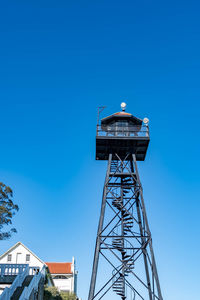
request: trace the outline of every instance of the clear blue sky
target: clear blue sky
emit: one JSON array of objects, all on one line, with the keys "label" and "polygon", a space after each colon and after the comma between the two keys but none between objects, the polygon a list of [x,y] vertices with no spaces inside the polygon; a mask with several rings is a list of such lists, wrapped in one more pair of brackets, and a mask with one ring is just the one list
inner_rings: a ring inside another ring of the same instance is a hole
[{"label": "clear blue sky", "polygon": [[127,110],[140,118],[146,117],[150,118],[151,141],[146,161],[139,165],[149,220],[153,238],[156,257],[164,299],[173,300],[199,299],[200,240],[199,199],[200,165],[199,161],[200,59],[200,4],[196,1],[116,1],[105,0],[97,1],[19,1],[2,1],[0,13],[0,106],[1,149],[0,180],[13,187],[15,200],[21,209],[12,221],[19,232],[9,240],[1,242],[0,253],[20,240],[45,261],[70,261],[72,256],[76,256],[79,273],[78,282],[79,295],[86,300],[88,291],[91,269],[106,163],[95,161],[95,131],[97,107],[102,104],[107,106],[106,114],[118,111],[122,100],[127,101]]}]

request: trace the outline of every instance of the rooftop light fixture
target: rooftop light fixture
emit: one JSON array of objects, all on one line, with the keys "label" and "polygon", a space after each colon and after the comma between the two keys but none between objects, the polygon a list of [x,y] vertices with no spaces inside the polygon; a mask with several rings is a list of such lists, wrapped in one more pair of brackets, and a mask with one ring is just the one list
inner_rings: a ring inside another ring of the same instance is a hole
[{"label": "rooftop light fixture", "polygon": [[127,106],[125,102],[123,102],[122,101],[121,106],[122,111],[125,111],[126,107]]},{"label": "rooftop light fixture", "polygon": [[150,124],[149,123],[149,119],[145,117],[143,120],[143,123],[146,125]]}]

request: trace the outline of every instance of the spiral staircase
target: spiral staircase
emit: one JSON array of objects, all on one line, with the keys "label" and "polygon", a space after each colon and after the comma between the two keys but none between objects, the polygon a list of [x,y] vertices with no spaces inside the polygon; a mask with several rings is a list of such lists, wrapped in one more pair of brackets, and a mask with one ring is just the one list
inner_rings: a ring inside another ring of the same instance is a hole
[{"label": "spiral staircase", "polygon": [[[113,234],[112,244],[113,248],[119,252],[121,256],[122,263],[118,267],[114,269],[112,273],[113,277],[112,288],[115,293],[120,296],[122,300],[126,299],[127,288],[131,289],[132,293],[132,300],[136,299],[135,298],[135,293],[134,289],[130,284],[130,283],[126,281],[126,277],[131,273],[134,268],[134,249],[133,245],[129,241],[129,240],[125,238],[131,230],[133,226],[133,216],[128,209],[125,208],[123,204],[123,197],[127,196],[131,189],[131,185],[133,184],[133,178],[127,176],[122,179],[122,185],[121,196],[116,196],[112,202],[112,206],[119,212],[121,217],[121,221],[115,229],[112,234]],[[115,174],[119,167],[119,163],[116,161],[111,161],[111,172]],[[120,234],[117,233],[120,231]],[[129,248],[129,250],[126,249]]]}]

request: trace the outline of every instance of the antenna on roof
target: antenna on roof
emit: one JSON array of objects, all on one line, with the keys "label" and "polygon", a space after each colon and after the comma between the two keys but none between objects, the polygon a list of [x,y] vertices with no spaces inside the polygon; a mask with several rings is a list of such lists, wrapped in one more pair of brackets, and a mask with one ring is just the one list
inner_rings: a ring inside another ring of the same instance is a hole
[{"label": "antenna on roof", "polygon": [[99,123],[99,119],[100,113],[107,107],[105,106],[102,106],[98,107],[97,121],[97,131],[98,129]]},{"label": "antenna on roof", "polygon": [[126,107],[127,106],[125,102],[123,102],[122,101],[121,106],[122,111],[125,111]]}]

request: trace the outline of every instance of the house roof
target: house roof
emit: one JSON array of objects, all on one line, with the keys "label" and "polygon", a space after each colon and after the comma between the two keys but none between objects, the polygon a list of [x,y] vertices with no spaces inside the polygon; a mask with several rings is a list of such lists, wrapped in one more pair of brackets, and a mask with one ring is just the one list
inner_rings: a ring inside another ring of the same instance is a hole
[{"label": "house roof", "polygon": [[72,272],[71,267],[72,263],[64,262],[59,263],[55,262],[46,262],[45,264],[47,265],[51,274],[72,274]]},{"label": "house roof", "polygon": [[22,243],[20,242],[18,242],[15,244],[4,253],[0,256],[0,260],[9,253],[20,245],[22,246],[28,251],[37,259],[43,264],[45,265],[45,262],[44,262],[37,256],[28,248]]}]

